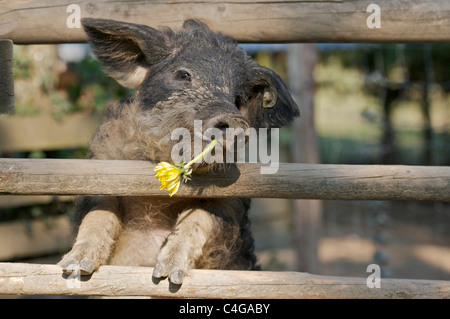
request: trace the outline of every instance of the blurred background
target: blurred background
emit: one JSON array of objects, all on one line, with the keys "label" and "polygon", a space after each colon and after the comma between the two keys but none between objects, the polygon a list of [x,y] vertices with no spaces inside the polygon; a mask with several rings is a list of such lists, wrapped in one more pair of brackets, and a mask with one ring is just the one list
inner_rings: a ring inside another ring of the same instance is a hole
[{"label": "blurred background", "polygon": [[[359,164],[450,165],[450,45],[389,44],[383,45],[345,44],[293,44],[285,45],[243,44],[244,49],[263,65],[272,68],[285,80],[299,105],[303,116],[280,133],[281,161],[336,164]],[[288,271],[303,271],[324,275],[368,277],[367,266],[374,263],[380,265],[383,277],[450,280],[450,203],[430,202],[345,201],[292,200],[278,199],[253,199],[250,214],[258,258],[263,270]],[[15,115],[0,115],[0,157],[35,158],[85,158],[90,137],[100,122],[103,110],[109,103],[132,95],[133,91],[122,87],[102,72],[98,62],[91,54],[88,45],[67,44],[14,46]],[[55,263],[69,250],[74,238],[70,223],[74,210],[71,197],[25,196],[0,196],[0,261]]]}]

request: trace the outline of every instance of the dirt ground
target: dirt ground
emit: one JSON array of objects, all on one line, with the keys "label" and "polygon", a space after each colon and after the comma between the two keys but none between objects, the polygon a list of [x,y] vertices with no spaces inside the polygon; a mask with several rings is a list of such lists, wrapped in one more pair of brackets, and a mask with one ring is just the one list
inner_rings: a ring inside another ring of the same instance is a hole
[{"label": "dirt ground", "polygon": [[[317,268],[312,272],[323,275],[367,277],[367,266],[374,263],[380,265],[382,277],[418,279],[450,280],[450,205],[445,203],[392,202],[373,201],[323,201],[324,209],[317,235],[310,240],[317,240]],[[296,237],[289,202],[284,200],[254,200],[251,215],[257,253],[264,270],[283,270],[298,271],[298,257],[301,246],[297,248]],[[273,213],[267,213],[271,208]]]},{"label": "dirt ground", "polygon": [[[323,201],[323,210],[318,227],[309,241],[316,241],[316,269],[300,269],[299,260],[302,255],[302,249],[308,242],[298,243],[294,222],[292,201],[284,199],[253,199],[250,214],[253,234],[255,239],[255,248],[262,270],[285,271],[304,271],[322,275],[368,277],[367,266],[371,264],[379,264],[383,277],[415,279],[450,280],[450,203],[392,202],[376,201]],[[16,262],[57,263],[62,253],[57,255],[35,256],[30,259],[15,259]]]},{"label": "dirt ground", "polygon": [[[319,227],[312,240],[317,240],[317,269],[308,272],[322,275],[337,276],[368,277],[367,266],[374,263],[380,265],[382,278],[393,278],[441,280],[450,280],[450,204],[436,203],[353,201],[324,201]],[[250,213],[258,258],[263,270],[282,271],[299,271],[299,260],[302,244],[298,245],[293,221],[292,202],[284,199],[254,199]],[[15,260],[16,262],[47,263],[54,264],[60,260],[60,255],[51,255],[33,259]],[[0,296],[0,298],[17,298],[17,296]]]}]

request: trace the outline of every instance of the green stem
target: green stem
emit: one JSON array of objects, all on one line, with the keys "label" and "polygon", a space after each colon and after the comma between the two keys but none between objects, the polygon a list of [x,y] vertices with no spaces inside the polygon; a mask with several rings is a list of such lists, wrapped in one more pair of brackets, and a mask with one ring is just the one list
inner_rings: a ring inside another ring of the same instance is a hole
[{"label": "green stem", "polygon": [[194,163],[208,153],[216,146],[217,142],[215,139],[203,150],[203,152],[198,155],[192,160],[188,163],[186,164],[185,168],[187,169]]}]

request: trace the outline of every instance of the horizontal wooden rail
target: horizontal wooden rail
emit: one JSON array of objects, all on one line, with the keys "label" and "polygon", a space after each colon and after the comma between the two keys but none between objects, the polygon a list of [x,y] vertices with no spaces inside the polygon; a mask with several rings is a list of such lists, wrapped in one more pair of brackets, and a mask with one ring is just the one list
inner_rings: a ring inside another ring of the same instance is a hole
[{"label": "horizontal wooden rail", "polygon": [[171,284],[167,279],[159,280],[152,278],[153,267],[144,267],[102,266],[93,275],[69,278],[62,274],[61,267],[54,265],[11,263],[0,263],[0,294],[51,295],[125,296],[147,296],[189,298],[250,298],[255,299],[280,298],[450,298],[450,281],[390,279],[381,279],[379,288],[368,288],[366,278],[335,277],[312,275],[307,273],[256,271],[191,270],[181,286]]},{"label": "horizontal wooden rail", "polygon": [[[201,198],[214,197],[285,198],[308,199],[375,200],[450,201],[450,167],[366,165],[340,165],[280,163],[277,174],[261,174],[260,168],[267,164],[242,163],[231,166],[226,171],[220,170],[202,175],[193,174],[192,180],[182,185],[175,197],[192,197]],[[143,161],[60,159],[6,159],[0,159],[0,194],[29,195],[109,195],[132,196],[169,196],[165,190],[160,190],[160,182],[155,176],[154,169],[155,165],[149,162]]]},{"label": "horizontal wooden rail", "polygon": [[[242,42],[370,42],[374,43],[391,42],[450,42],[450,2],[445,0],[296,0],[275,1],[271,0],[227,1],[210,0],[196,1],[126,1],[100,0],[96,1],[64,0],[21,1],[13,0],[0,3],[0,38],[8,38],[19,44],[50,43],[85,42],[85,35],[81,28],[76,28],[77,17],[91,17],[106,18],[150,25],[154,27],[162,25],[172,27],[179,27],[186,18],[200,18],[216,30],[232,36]],[[369,28],[374,21],[370,16],[374,13],[369,7],[374,2],[380,9],[380,28]],[[69,5],[74,5],[68,10]]]},{"label": "horizontal wooden rail", "polygon": [[95,113],[91,114],[83,112],[78,112],[64,115],[63,119],[57,119],[49,112],[47,113],[41,110],[41,113],[37,115],[23,116],[0,117],[0,152],[26,152],[32,150],[53,150],[85,147],[88,143],[90,138],[101,123],[101,116]]},{"label": "horizontal wooden rail", "polygon": [[5,221],[0,222],[0,261],[9,261],[14,259],[38,257],[54,254],[61,254],[71,249],[74,240],[73,229],[68,215],[62,215],[60,216],[47,216],[45,220],[40,219]]}]

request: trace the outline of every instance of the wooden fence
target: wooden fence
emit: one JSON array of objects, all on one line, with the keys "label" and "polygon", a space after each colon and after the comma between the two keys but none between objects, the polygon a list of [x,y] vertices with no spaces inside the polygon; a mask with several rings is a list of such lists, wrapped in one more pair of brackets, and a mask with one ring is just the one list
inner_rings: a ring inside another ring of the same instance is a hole
[{"label": "wooden fence", "polygon": [[13,71],[13,41],[6,39],[0,39],[0,103],[0,114],[4,113],[8,114],[14,112],[14,92]]},{"label": "wooden fence", "polygon": [[[200,17],[216,31],[221,31],[244,42],[450,42],[450,3],[445,0],[378,0],[381,28],[372,28],[367,24],[371,14],[367,9],[373,1],[334,0],[324,1],[207,1],[193,2],[173,1],[165,2],[109,1],[52,1],[26,2],[13,0],[0,4],[0,38],[9,39],[18,44],[84,42],[85,36],[80,28],[67,28],[68,4],[78,5],[82,17],[100,17],[152,25],[179,26],[185,18]],[[11,263],[0,263],[0,294],[35,294],[131,296],[139,295],[168,297],[223,298],[450,298],[450,281],[381,279],[381,289],[367,287],[366,278],[346,278],[319,276],[304,273],[191,270],[182,286],[173,286],[167,280],[157,281],[151,278],[152,269],[148,267],[131,267],[103,266],[91,276],[81,279],[74,287],[58,266]],[[450,167],[335,165],[292,164],[281,163],[278,172],[272,175],[260,175],[261,164],[238,164],[225,172],[218,172],[206,178],[198,176],[182,187],[176,197],[276,197],[280,198],[450,201]],[[147,162],[112,161],[0,159],[0,195],[36,195],[43,194],[80,195],[129,195],[167,196],[160,188],[153,171],[154,166]],[[0,90],[0,111],[11,112],[11,105],[11,90]],[[1,52],[0,61],[8,61],[10,41],[3,41],[6,54]],[[11,66],[0,63],[2,70],[9,72]],[[1,78],[2,83],[11,84],[10,78]]]},{"label": "wooden fence", "polygon": [[[221,170],[202,176],[193,176],[192,180],[180,186],[177,197],[194,197],[198,198],[223,197],[318,199],[361,200],[387,200],[450,201],[450,167],[439,167],[388,165],[342,165],[279,163],[278,173],[272,174],[261,174],[260,169],[267,164],[238,163],[225,171]],[[159,190],[160,184],[154,173],[155,164],[145,161],[58,159],[1,159],[0,164],[0,194],[11,195],[107,195],[134,196],[168,196],[167,191]]]},{"label": "wooden fence", "polygon": [[[67,27],[67,20],[71,13],[67,13],[68,6],[74,4],[78,6],[82,17],[99,17],[157,26],[179,27],[185,19],[195,17],[201,18],[216,31],[220,31],[233,37],[241,42],[346,42],[350,43],[361,42],[383,43],[390,42],[448,42],[450,38],[450,24],[449,20],[450,2],[443,0],[309,0],[287,0],[283,1],[263,0],[252,0],[248,1],[234,0],[224,2],[215,0],[190,1],[121,1],[101,0],[95,1],[63,0],[45,0],[29,2],[11,0],[0,4],[2,22],[0,26],[0,38],[10,39],[19,44],[85,42],[85,35],[81,29]],[[367,22],[372,13],[370,5],[376,3],[380,9],[381,28],[369,28]]]},{"label": "wooden fence", "polygon": [[294,272],[245,271],[191,270],[181,286],[172,284],[166,279],[160,281],[152,277],[153,267],[144,267],[102,266],[91,276],[82,276],[81,280],[73,279],[61,274],[61,267],[54,265],[24,264],[18,263],[0,263],[0,294],[77,295],[100,296],[148,296],[190,298],[248,298],[252,299],[283,298],[424,298],[448,298],[450,294],[450,283],[446,281],[382,279],[380,283],[380,288],[369,288],[366,282],[366,278],[351,278],[323,276]]}]

